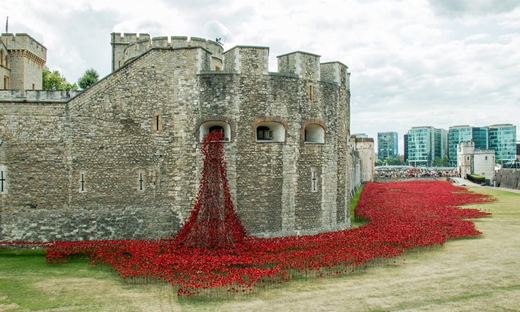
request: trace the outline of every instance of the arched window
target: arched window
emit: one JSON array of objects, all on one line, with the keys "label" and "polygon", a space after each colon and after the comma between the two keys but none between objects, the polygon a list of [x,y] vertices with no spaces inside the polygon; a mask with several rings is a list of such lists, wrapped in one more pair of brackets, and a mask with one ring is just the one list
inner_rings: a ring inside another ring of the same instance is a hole
[{"label": "arched window", "polygon": [[205,135],[211,132],[224,132],[223,141],[230,141],[231,139],[231,128],[229,124],[227,122],[223,121],[213,120],[215,121],[207,121],[201,124],[199,130],[199,141],[202,142]]},{"label": "arched window", "polygon": [[265,126],[260,126],[258,127],[257,128],[257,140],[273,140],[273,132],[269,127]]},{"label": "arched window", "polygon": [[216,126],[211,126],[209,129],[209,133],[216,132],[225,132],[224,128],[223,127],[219,125],[214,125]]},{"label": "arched window", "polygon": [[320,125],[316,124],[308,124],[305,128],[305,137],[304,139],[306,143],[325,143],[325,131]]},{"label": "arched window", "polygon": [[265,141],[266,142],[285,142],[285,128],[283,124],[278,122],[262,122],[257,125],[256,130],[256,141],[259,142]]}]

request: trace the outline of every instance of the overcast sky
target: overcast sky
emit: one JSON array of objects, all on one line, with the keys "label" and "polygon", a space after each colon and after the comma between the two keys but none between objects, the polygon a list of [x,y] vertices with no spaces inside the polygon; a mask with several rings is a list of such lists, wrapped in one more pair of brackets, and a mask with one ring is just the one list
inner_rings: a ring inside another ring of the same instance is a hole
[{"label": "overcast sky", "polygon": [[110,33],[115,32],[148,33],[152,36],[192,36],[210,39],[221,38],[226,50],[238,45],[270,46],[270,71],[276,71],[276,56],[295,51],[303,51],[321,55],[321,62],[339,61],[348,66],[351,73],[351,133],[365,133],[377,141],[377,132],[396,131],[399,137],[399,153],[403,154],[403,135],[413,126],[431,126],[448,130],[450,126],[459,125],[484,126],[503,123],[511,123],[517,126],[517,139],[520,139],[520,0],[284,0],[276,1],[264,0],[250,1],[196,0],[178,1],[156,0],[138,1],[84,0],[20,0],[14,1],[0,0],[0,19],[9,16],[9,33],[27,33],[47,47],[47,66],[52,70],[58,70],[71,82],[76,82],[87,68],[95,68],[102,78],[110,73],[111,59]]}]

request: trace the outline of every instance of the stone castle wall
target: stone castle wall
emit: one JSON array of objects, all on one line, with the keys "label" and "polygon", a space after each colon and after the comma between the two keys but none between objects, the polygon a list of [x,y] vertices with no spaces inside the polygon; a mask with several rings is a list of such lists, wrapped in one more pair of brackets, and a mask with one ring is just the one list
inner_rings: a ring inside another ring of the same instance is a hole
[{"label": "stone castle wall", "polygon": [[65,112],[63,104],[24,103],[0,103],[0,130],[2,142],[0,146],[0,163],[3,167],[4,177],[4,193],[0,195],[0,239],[39,240],[52,238],[45,231],[58,221],[52,217],[46,220],[39,217],[43,213],[67,209],[69,184],[66,154],[65,129]]},{"label": "stone castle wall", "polygon": [[[327,66],[330,70],[327,81],[320,80],[320,64],[314,55],[298,52],[287,57],[296,60],[291,73],[269,73],[267,66],[268,48],[239,46],[226,53],[223,71],[213,71],[213,55],[205,48],[152,48],[85,91],[66,102],[46,104],[39,100],[29,104],[0,101],[8,114],[2,115],[1,125],[9,135],[2,137],[0,165],[6,167],[8,194],[1,194],[0,227],[0,240],[31,240],[165,237],[178,230],[189,215],[197,193],[202,163],[200,132],[206,123],[226,125],[228,140],[224,142],[228,179],[238,214],[249,232],[261,236],[304,234],[349,227],[349,195],[347,131],[349,127],[349,96],[347,67],[339,63]],[[280,142],[256,140],[256,128],[262,125],[278,126],[284,138]],[[305,142],[305,126],[318,124],[325,129],[324,143]],[[29,181],[46,181],[40,184]],[[27,155],[17,160],[18,155]]]},{"label": "stone castle wall", "polygon": [[516,169],[504,169],[504,168],[496,172],[494,177],[493,180],[497,182],[498,186],[513,189],[519,189],[520,191],[520,170]]}]

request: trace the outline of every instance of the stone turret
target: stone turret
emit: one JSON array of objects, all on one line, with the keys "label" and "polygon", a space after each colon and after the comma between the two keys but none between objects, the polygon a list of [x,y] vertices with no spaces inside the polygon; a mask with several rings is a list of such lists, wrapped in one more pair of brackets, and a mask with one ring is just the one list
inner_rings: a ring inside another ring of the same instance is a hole
[{"label": "stone turret", "polygon": [[18,32],[15,36],[11,33],[5,33],[1,35],[1,39],[5,46],[9,55],[7,67],[10,67],[9,88],[22,91],[27,89],[38,90],[42,90],[42,73],[46,60],[47,49],[41,44],[27,34]]},{"label": "stone turret", "polygon": [[166,36],[150,38],[149,34],[124,33],[121,37],[121,33],[111,33],[112,57],[112,71],[116,70],[129,62],[139,56],[154,48],[171,49],[198,47],[204,48],[212,54],[211,59],[211,70],[222,70],[223,66],[223,49],[221,45],[213,41],[195,37],[188,38],[184,36],[173,36],[169,38]]},{"label": "stone turret", "polygon": [[125,57],[125,51],[128,46],[135,43],[139,41],[149,42],[150,38],[149,34],[139,34],[139,36],[134,33],[125,33],[122,37],[120,33],[111,33],[112,57],[112,72],[124,65]]}]

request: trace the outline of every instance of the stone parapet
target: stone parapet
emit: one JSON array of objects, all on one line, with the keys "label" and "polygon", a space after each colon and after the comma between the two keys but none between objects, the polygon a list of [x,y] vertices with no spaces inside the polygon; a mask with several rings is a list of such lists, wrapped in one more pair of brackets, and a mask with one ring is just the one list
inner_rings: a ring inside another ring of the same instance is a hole
[{"label": "stone parapet", "polygon": [[72,98],[82,93],[84,91],[76,91],[54,90],[26,90],[22,91],[18,90],[0,90],[0,101],[11,102],[67,102]]}]

